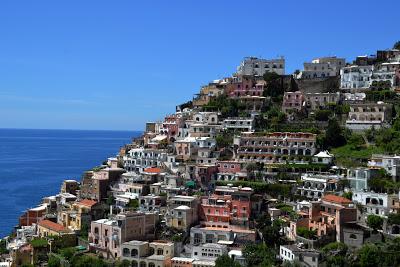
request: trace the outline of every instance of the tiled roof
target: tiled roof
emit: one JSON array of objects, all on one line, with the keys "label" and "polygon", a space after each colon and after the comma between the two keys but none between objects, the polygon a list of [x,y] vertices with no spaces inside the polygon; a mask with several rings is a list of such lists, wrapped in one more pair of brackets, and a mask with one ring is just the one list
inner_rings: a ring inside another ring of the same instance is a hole
[{"label": "tiled roof", "polygon": [[323,196],[322,200],[330,202],[332,202],[340,204],[351,204],[352,202],[352,201],[348,199],[343,197],[330,194]]},{"label": "tiled roof", "polygon": [[97,204],[97,201],[92,200],[88,199],[84,199],[77,203],[81,205],[88,207],[92,207],[93,205]]},{"label": "tiled roof", "polygon": [[162,170],[160,168],[154,167],[149,167],[151,168],[147,168],[143,171],[145,172],[150,173],[161,173]]},{"label": "tiled roof", "polygon": [[63,226],[57,223],[55,223],[49,220],[41,220],[38,224],[43,227],[57,232],[61,232],[66,230]]}]

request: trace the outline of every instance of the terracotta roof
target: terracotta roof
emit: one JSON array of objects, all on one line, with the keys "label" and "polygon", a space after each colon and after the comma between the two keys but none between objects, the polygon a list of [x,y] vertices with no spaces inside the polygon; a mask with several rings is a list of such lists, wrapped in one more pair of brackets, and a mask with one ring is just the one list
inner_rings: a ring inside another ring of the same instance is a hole
[{"label": "terracotta roof", "polygon": [[49,220],[41,220],[38,224],[43,227],[57,232],[61,232],[66,231],[65,227],[57,223],[55,223]]},{"label": "terracotta roof", "polygon": [[161,173],[162,170],[159,168],[155,167],[152,167],[144,169],[144,172],[151,173]]},{"label": "terracotta roof", "polygon": [[77,203],[80,205],[86,206],[87,207],[91,207],[96,204],[97,204],[97,201],[88,199],[84,199],[79,202]]},{"label": "terracotta roof", "polygon": [[328,195],[323,196],[322,200],[330,202],[332,202],[340,204],[351,204],[352,202],[352,201],[348,199],[343,197],[330,194]]}]

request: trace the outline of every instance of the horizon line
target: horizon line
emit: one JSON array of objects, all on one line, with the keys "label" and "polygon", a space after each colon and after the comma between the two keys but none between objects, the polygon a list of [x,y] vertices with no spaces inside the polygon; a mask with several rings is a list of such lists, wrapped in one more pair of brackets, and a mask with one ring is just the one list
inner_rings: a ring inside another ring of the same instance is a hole
[{"label": "horizon line", "polygon": [[144,130],[129,130],[111,129],[75,129],[57,128],[20,128],[4,127],[0,127],[0,130],[56,130],[75,131],[105,131],[124,132],[144,132]]}]

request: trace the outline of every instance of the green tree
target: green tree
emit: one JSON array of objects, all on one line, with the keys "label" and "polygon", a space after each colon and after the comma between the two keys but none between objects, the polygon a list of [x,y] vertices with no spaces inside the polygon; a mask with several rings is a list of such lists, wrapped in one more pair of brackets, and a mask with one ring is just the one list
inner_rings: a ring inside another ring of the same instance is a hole
[{"label": "green tree", "polygon": [[116,267],[130,267],[131,265],[130,261],[125,259],[125,260],[119,261],[118,260],[115,264]]},{"label": "green tree", "polygon": [[82,222],[81,227],[79,234],[79,236],[86,239],[87,237],[88,239],[88,235],[90,228],[90,226],[88,222]]},{"label": "green tree", "polygon": [[346,192],[345,191],[342,195],[343,197],[348,199],[351,200],[352,200],[353,193],[350,191]]},{"label": "green tree", "polygon": [[223,254],[216,259],[215,263],[215,267],[241,267],[241,265],[226,254]]},{"label": "green tree", "polygon": [[325,135],[325,142],[324,147],[327,149],[334,148],[345,145],[346,143],[346,138],[345,138],[343,130],[336,119],[333,118],[329,120],[327,129]]},{"label": "green tree", "polygon": [[391,212],[388,216],[388,224],[392,225],[395,224],[400,225],[400,214],[392,213]]},{"label": "green tree", "polygon": [[73,257],[76,251],[77,250],[73,247],[66,247],[68,248],[64,248],[59,251],[59,254],[67,260],[70,261]]},{"label": "green tree", "polygon": [[71,265],[75,267],[106,267],[109,265],[106,263],[101,259],[97,257],[87,255],[83,255],[79,257],[74,257],[73,261]]},{"label": "green tree", "polygon": [[367,225],[375,231],[379,229],[382,229],[383,223],[383,218],[377,215],[368,215],[367,220]]},{"label": "green tree", "polygon": [[233,143],[233,135],[230,133],[226,132],[222,132],[216,136],[216,142],[217,148],[221,149],[222,148],[226,148],[230,147]]},{"label": "green tree", "polygon": [[130,208],[137,209],[139,206],[139,200],[137,199],[131,199],[128,204],[127,206]]},{"label": "green tree", "polygon": [[330,110],[317,110],[315,113],[315,119],[318,121],[328,121],[332,113]]},{"label": "green tree", "polygon": [[363,267],[374,267],[381,266],[381,252],[378,247],[374,244],[368,244],[370,243],[366,244],[360,249],[358,253],[360,266]]},{"label": "green tree", "polygon": [[282,77],[274,72],[266,72],[263,76],[263,77],[266,82],[266,86],[263,93],[263,96],[268,97],[277,98],[281,97],[284,93],[284,89],[282,83]]},{"label": "green tree", "polygon": [[9,253],[8,252],[8,251],[6,247],[6,241],[7,240],[4,239],[0,240],[0,255],[3,254]]},{"label": "green tree", "polygon": [[106,201],[106,204],[109,205],[113,205],[115,201],[115,199],[113,195],[112,195],[108,196],[108,197]]},{"label": "green tree", "polygon": [[280,232],[283,222],[279,219],[272,221],[270,216],[267,212],[257,218],[256,221],[256,226],[258,230],[262,233],[263,239],[265,243],[273,246],[276,247],[280,245]]},{"label": "green tree", "polygon": [[55,256],[50,256],[48,260],[48,267],[61,267],[61,262],[59,258]]},{"label": "green tree", "polygon": [[295,259],[296,260],[290,261],[285,260],[282,265],[282,267],[303,267],[303,266],[299,260]]},{"label": "green tree", "polygon": [[326,262],[328,267],[343,267],[347,266],[346,256],[348,249],[347,245],[343,243],[337,242],[332,243],[328,244],[322,248],[322,252],[325,258],[326,258]]},{"label": "green tree", "polygon": [[315,239],[317,235],[316,230],[312,230],[305,227],[297,227],[297,235],[298,235],[305,238],[310,239]]},{"label": "green tree", "polygon": [[400,41],[398,41],[393,45],[393,49],[396,49],[400,50]]},{"label": "green tree", "polygon": [[245,166],[247,173],[247,175],[250,180],[254,180],[255,178],[255,172],[257,169],[257,165],[254,163],[249,163]]},{"label": "green tree", "polygon": [[252,267],[264,267],[273,266],[275,262],[275,252],[265,244],[263,243],[261,244],[247,244],[242,251],[242,252],[247,264],[247,266]]}]

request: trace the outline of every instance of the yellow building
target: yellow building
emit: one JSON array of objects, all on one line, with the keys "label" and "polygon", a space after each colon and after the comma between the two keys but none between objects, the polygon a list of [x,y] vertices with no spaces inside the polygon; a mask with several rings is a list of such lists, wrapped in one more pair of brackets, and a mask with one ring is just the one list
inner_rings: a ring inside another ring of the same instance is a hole
[{"label": "yellow building", "polygon": [[92,209],[98,202],[93,200],[85,199],[78,202],[74,202],[67,207],[65,207],[58,212],[58,223],[68,229],[74,231],[81,230],[82,224],[89,224],[91,220]]},{"label": "yellow building", "polygon": [[63,226],[57,223],[55,223],[49,220],[41,220],[38,224],[37,230],[39,238],[40,237],[57,236],[61,236],[65,234],[69,234],[71,232]]}]

